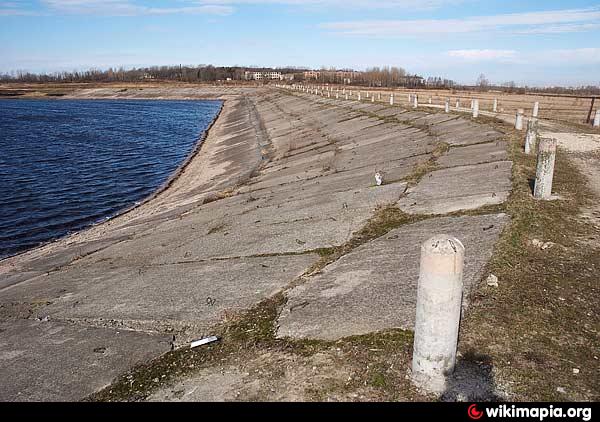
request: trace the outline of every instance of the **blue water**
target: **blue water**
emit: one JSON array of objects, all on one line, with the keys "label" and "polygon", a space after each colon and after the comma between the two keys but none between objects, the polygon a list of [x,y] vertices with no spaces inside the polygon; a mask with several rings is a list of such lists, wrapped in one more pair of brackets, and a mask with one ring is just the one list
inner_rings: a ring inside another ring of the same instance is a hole
[{"label": "blue water", "polygon": [[144,199],[163,184],[192,152],[197,143],[220,109],[221,103],[216,101],[104,100],[19,100],[0,100],[0,258],[12,255],[81,229],[110,217]]}]

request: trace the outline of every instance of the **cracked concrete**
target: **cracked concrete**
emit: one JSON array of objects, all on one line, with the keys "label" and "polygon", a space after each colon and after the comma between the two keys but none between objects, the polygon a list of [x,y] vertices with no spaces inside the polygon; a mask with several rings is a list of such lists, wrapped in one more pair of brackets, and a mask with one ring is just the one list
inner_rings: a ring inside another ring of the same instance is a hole
[{"label": "cracked concrete", "polygon": [[[377,208],[397,204],[408,212],[442,213],[502,202],[510,190],[510,162],[506,161],[500,132],[464,118],[365,103],[340,101],[306,95],[292,95],[268,89],[182,88],[172,92],[175,97],[195,98],[205,96],[225,99],[225,105],[201,149],[167,190],[135,209],[108,222],[52,244],[0,262],[0,323],[21,327],[22,338],[0,334],[3,356],[10,358],[10,367],[0,367],[0,373],[15,380],[2,388],[3,400],[77,400],[102,387],[126,368],[161,354],[169,347],[164,341],[175,333],[178,346],[195,337],[212,332],[210,328],[299,282],[306,281],[290,291],[290,305],[297,308],[281,327],[280,334],[297,332],[309,336],[332,338],[393,327],[410,327],[415,263],[410,251],[417,250],[421,237],[447,226],[444,219],[434,219],[398,229],[398,238],[386,236],[348,254],[313,277],[300,277],[320,259],[314,251],[346,244],[367,223]],[[506,219],[499,215],[454,219],[467,241],[480,251],[470,276],[473,283]],[[53,358],[45,362],[36,349],[36,318],[46,318],[67,330],[73,330],[83,346],[81,368],[74,372],[71,360],[78,350],[58,345],[52,349]],[[121,333],[116,348],[128,358],[122,365],[106,361],[109,368],[99,380],[89,355],[93,337]],[[394,307],[383,307],[380,318],[369,318],[360,299],[338,302],[335,307],[315,309],[303,303],[314,295],[332,299],[350,297],[358,292],[378,303],[401,297]],[[418,168],[430,162],[440,141],[452,146],[447,155],[437,158],[437,168],[407,192],[407,182]],[[54,391],[33,388],[46,374],[42,369],[28,367],[37,359],[52,370]],[[108,88],[73,95],[77,97],[109,97],[116,94]],[[318,294],[309,290],[326,274],[332,287]],[[313,317],[320,312],[327,321],[320,334]],[[377,170],[385,175],[385,185],[377,187],[373,176]],[[332,327],[333,313],[348,317],[345,323]],[[399,245],[405,245],[405,259],[376,260],[400,254]],[[145,91],[150,98],[166,98],[168,91]],[[495,199],[464,198],[465,184],[476,195]],[[380,248],[377,257],[367,254],[373,244]],[[365,280],[376,280],[385,290],[373,288]],[[392,285],[394,294],[386,299],[380,296]],[[136,98],[145,95],[138,92],[121,94]],[[405,282],[395,283],[402,272]],[[348,273],[343,265],[356,266]]]}]

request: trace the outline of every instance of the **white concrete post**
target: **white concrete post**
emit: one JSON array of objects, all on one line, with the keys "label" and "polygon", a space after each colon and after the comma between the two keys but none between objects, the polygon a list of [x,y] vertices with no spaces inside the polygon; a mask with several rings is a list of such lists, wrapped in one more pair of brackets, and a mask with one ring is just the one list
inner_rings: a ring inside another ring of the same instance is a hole
[{"label": "white concrete post", "polygon": [[535,102],[534,104],[532,116],[535,118],[538,117],[539,111],[539,102]]},{"label": "white concrete post", "polygon": [[348,100],[348,93],[345,94],[345,99]]},{"label": "white concrete post", "polygon": [[430,96],[428,100],[428,103],[431,104],[432,104],[432,97]]},{"label": "white concrete post", "polygon": [[367,91],[366,94],[366,98],[369,98],[370,96],[370,92]]},{"label": "white concrete post", "polygon": [[497,98],[494,98],[493,105],[493,112],[497,112],[497,107],[498,103]]},{"label": "white concrete post", "polygon": [[456,102],[456,109],[458,110],[460,107],[460,99],[457,99]]},{"label": "white concrete post", "polygon": [[412,102],[412,94],[408,94],[408,101],[410,105]]},{"label": "white concrete post", "polygon": [[437,235],[424,242],[421,246],[420,272],[418,285],[412,368],[412,380],[418,386],[435,393],[440,393],[445,390],[446,376],[453,372],[455,366],[462,302],[463,280],[463,269],[465,248],[458,239],[445,235]]},{"label": "white concrete post", "polygon": [[476,98],[474,101],[473,99],[473,109],[472,114],[473,118],[477,118],[479,114],[479,102]]},{"label": "white concrete post", "polygon": [[378,101],[382,100],[381,99],[381,93],[378,93]]},{"label": "white concrete post", "polygon": [[361,93],[359,90],[358,95],[358,101],[361,101]]},{"label": "white concrete post", "polygon": [[532,153],[535,149],[535,147],[537,136],[536,123],[538,122],[534,119],[528,119],[527,124],[527,129],[525,143],[525,153],[528,154]]},{"label": "white concrete post", "polygon": [[596,110],[595,117],[593,123],[593,127],[600,127],[600,109],[598,110]]},{"label": "white concrete post", "polygon": [[347,89],[343,88],[342,94],[346,94],[346,90]]},{"label": "white concrete post", "polygon": [[328,89],[327,93],[327,97],[330,98],[331,97],[331,93]]},{"label": "white concrete post", "polygon": [[374,103],[375,101],[375,97],[373,96],[371,96],[371,102]]},{"label": "white concrete post", "polygon": [[445,106],[445,113],[449,113],[450,107],[450,100],[448,99],[446,99]]},{"label": "white concrete post", "polygon": [[546,200],[551,198],[552,185],[556,151],[557,144],[557,140],[552,138],[541,138],[538,149],[537,166],[534,193],[534,198]]},{"label": "white concrete post", "polygon": [[413,108],[417,108],[418,106],[418,96],[417,94],[413,94]]},{"label": "white concrete post", "polygon": [[392,94],[394,93],[390,94],[390,105],[394,105],[394,94]]},{"label": "white concrete post", "polygon": [[517,112],[515,122],[515,129],[520,130],[524,129],[523,128],[523,117],[524,111],[523,109],[519,109]]},{"label": "white concrete post", "polygon": [[340,92],[336,91],[336,99],[339,99],[339,93]]},{"label": "white concrete post", "polygon": [[471,99],[471,106],[470,104],[471,111],[473,109],[474,101],[475,100]]}]

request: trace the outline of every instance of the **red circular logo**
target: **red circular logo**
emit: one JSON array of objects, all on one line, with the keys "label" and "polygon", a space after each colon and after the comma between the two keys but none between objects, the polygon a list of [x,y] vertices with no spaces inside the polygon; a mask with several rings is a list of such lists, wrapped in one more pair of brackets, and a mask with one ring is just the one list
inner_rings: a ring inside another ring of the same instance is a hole
[{"label": "red circular logo", "polygon": [[473,404],[468,407],[468,415],[471,419],[476,420],[480,419],[483,415],[483,412],[478,410],[477,411],[476,404]]}]

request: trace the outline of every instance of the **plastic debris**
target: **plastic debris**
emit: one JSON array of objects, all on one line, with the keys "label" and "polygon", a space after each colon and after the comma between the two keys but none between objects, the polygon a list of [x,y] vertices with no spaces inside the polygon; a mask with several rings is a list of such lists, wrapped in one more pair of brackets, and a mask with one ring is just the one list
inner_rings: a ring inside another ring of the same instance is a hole
[{"label": "plastic debris", "polygon": [[214,342],[219,340],[219,338],[215,336],[211,336],[209,337],[208,337],[198,340],[192,342],[190,348],[194,348],[200,346]]},{"label": "plastic debris", "polygon": [[381,186],[383,183],[383,176],[380,172],[376,172],[375,177],[376,182],[377,186]]},{"label": "plastic debris", "polygon": [[486,281],[488,286],[494,287],[498,287],[498,279],[496,275],[490,274],[487,279]]}]

